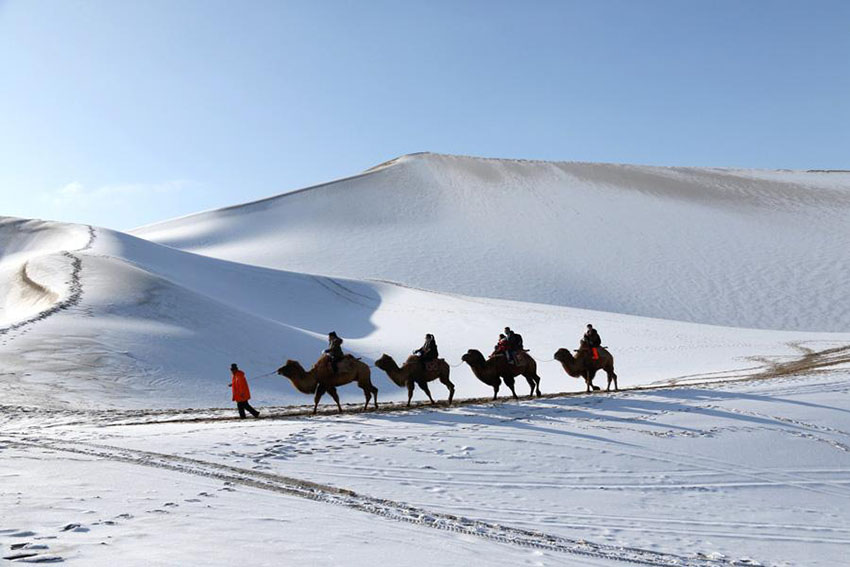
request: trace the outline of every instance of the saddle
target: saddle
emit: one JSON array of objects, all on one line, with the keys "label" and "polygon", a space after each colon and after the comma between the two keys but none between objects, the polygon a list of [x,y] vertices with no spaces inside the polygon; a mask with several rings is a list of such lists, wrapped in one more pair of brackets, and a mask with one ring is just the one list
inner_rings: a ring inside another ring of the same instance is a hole
[{"label": "saddle", "polygon": [[425,368],[426,372],[430,373],[434,373],[438,371],[439,367],[439,358],[434,360],[430,360],[425,363]]},{"label": "saddle", "polygon": [[588,353],[592,360],[600,360],[599,348],[600,349],[604,347],[590,347],[586,345],[582,345],[577,351],[577,353]]}]

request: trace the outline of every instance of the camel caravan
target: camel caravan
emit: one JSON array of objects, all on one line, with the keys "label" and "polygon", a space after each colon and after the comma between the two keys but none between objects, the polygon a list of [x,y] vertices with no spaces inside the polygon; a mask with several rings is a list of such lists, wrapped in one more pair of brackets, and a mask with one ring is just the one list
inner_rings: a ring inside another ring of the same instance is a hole
[{"label": "camel caravan", "polygon": [[[354,382],[363,390],[365,398],[364,410],[368,409],[371,400],[377,410],[377,388],[372,384],[370,366],[351,354],[345,354],[342,349],[343,340],[334,331],[328,334],[328,346],[314,366],[307,371],[298,361],[289,360],[275,372],[289,379],[297,391],[314,396],[314,415],[323,396],[327,392],[337,404],[338,412],[343,413],[336,388]],[[537,362],[524,347],[521,335],[506,327],[489,358],[476,349],[469,349],[460,359],[467,364],[477,379],[493,388],[493,400],[497,398],[502,383],[509,389],[514,399],[519,399],[515,390],[515,381],[518,376],[525,378],[530,388],[530,396],[541,396],[540,377],[537,373]],[[450,379],[450,365],[439,355],[435,337],[427,333],[423,346],[413,352],[401,366],[388,354],[384,354],[375,361],[375,367],[383,371],[396,386],[407,388],[409,408],[416,387],[422,390],[434,406],[437,402],[433,398],[428,384],[437,380],[448,390],[447,404],[451,405],[456,388]],[[604,370],[608,379],[607,391],[618,389],[613,357],[607,349],[601,345],[601,337],[589,323],[587,329],[575,353],[565,348],[558,349],[554,356],[569,376],[584,379],[588,393],[600,389],[592,383],[598,370]]]}]

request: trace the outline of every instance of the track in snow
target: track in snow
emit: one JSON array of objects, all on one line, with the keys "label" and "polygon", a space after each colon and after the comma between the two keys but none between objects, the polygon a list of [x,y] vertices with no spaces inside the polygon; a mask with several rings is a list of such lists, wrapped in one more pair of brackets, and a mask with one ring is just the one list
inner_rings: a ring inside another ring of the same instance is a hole
[{"label": "track in snow", "polygon": [[323,484],[173,455],[84,442],[10,434],[1,439],[6,443],[19,447],[45,449],[88,456],[119,462],[162,469],[214,479],[233,484],[269,491],[348,508],[382,517],[392,521],[410,523],[433,529],[455,532],[509,545],[641,565],[660,567],[728,567],[753,564],[698,556],[687,557],[635,548],[608,545],[579,540],[442,513],[437,513],[396,501],[377,498]]},{"label": "track in snow", "polygon": [[81,278],[82,266],[82,259],[71,252],[82,252],[90,249],[96,238],[96,233],[93,226],[88,225],[89,238],[86,244],[81,248],[71,251],[63,251],[62,255],[70,259],[72,269],[68,283],[70,293],[68,297],[34,316],[27,319],[2,328],[0,328],[0,336],[3,336],[11,332],[16,331],[43,320],[59,312],[66,310],[79,304],[83,295],[83,290]]}]

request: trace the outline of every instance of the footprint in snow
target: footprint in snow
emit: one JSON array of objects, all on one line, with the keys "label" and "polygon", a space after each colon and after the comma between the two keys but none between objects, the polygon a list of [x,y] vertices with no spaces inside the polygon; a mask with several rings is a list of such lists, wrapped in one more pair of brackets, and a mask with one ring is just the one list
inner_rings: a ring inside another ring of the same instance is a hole
[{"label": "footprint in snow", "polygon": [[63,532],[69,532],[84,533],[90,531],[90,529],[81,525],[77,523],[69,523],[64,526],[61,530]]},{"label": "footprint in snow", "polygon": [[[23,552],[26,554],[17,559],[16,563],[57,563],[64,562],[64,560],[61,556],[55,555],[45,555],[29,552]],[[8,557],[4,557],[4,559],[11,559]]]}]

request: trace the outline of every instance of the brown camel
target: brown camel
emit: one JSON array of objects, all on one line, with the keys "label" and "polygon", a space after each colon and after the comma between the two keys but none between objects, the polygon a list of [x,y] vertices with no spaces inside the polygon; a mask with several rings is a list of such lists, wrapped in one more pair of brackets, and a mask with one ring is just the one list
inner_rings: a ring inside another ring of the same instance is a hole
[{"label": "brown camel", "polygon": [[430,362],[427,370],[423,369],[418,357],[414,355],[409,356],[400,369],[397,364],[390,355],[384,354],[375,361],[375,366],[383,370],[395,384],[401,387],[407,386],[408,396],[407,406],[411,406],[411,400],[416,384],[425,392],[432,404],[436,404],[430,393],[428,382],[437,379],[449,389],[448,406],[452,401],[455,389],[454,384],[449,380],[450,368],[443,358]]},{"label": "brown camel", "polygon": [[614,371],[614,358],[604,347],[598,347],[599,360],[593,360],[590,349],[579,349],[574,357],[569,349],[561,348],[554,354],[555,360],[559,361],[566,372],[571,376],[584,378],[588,393],[599,388],[593,385],[593,379],[597,371],[604,370],[608,378],[607,392],[610,388],[613,381],[615,391],[618,391],[617,376]]},{"label": "brown camel", "polygon": [[504,356],[498,356],[485,359],[481,352],[471,348],[461,359],[468,364],[478,379],[494,388],[494,401],[497,397],[501,378],[511,391],[514,398],[518,399],[515,390],[515,377],[519,375],[525,377],[531,388],[530,395],[541,395],[539,387],[540,379],[536,371],[536,361],[526,353],[518,353],[518,364],[509,364]]},{"label": "brown camel", "polygon": [[308,372],[304,370],[300,363],[294,360],[287,360],[286,364],[277,370],[278,374],[287,377],[298,391],[308,394],[314,393],[314,415],[317,411],[318,403],[325,392],[329,393],[337,404],[339,412],[343,413],[336,388],[355,381],[365,394],[365,400],[364,410],[368,409],[370,399],[374,396],[374,408],[378,409],[377,396],[378,389],[371,384],[369,365],[347,354],[338,364],[338,372],[334,374],[331,368],[329,359],[324,355]]}]

